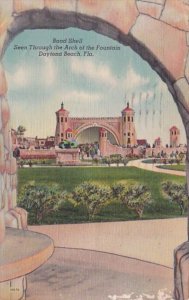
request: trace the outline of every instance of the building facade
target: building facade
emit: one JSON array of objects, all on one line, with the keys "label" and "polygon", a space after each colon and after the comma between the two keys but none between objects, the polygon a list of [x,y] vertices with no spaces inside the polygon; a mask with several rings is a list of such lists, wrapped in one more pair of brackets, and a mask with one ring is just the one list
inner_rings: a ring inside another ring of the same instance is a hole
[{"label": "building facade", "polygon": [[75,118],[69,116],[69,112],[64,107],[63,102],[60,109],[56,113],[56,120],[55,141],[55,145],[57,145],[61,142],[65,140],[77,140],[78,136],[85,130],[89,128],[98,127],[99,129],[99,142],[103,141],[103,144],[105,144],[105,138],[107,141],[107,132],[111,133],[115,139],[117,145],[125,147],[132,147],[137,144],[135,127],[134,118],[135,113],[133,109],[129,107],[129,103],[127,103],[127,107],[121,112],[121,116],[117,117],[83,118]]},{"label": "building facade", "polygon": [[180,143],[180,131],[176,126],[172,126],[169,131],[170,131],[170,147],[178,147]]}]

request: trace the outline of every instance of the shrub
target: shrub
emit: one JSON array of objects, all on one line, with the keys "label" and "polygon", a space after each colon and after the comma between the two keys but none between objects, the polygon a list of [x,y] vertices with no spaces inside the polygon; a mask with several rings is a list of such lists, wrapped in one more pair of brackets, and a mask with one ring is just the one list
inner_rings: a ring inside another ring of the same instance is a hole
[{"label": "shrub", "polygon": [[72,193],[73,200],[75,201],[76,205],[81,204],[82,204],[86,207],[88,215],[89,220],[93,219],[95,215],[99,212],[102,207],[106,205],[111,198],[111,189],[107,186],[96,183],[90,182],[85,182],[76,187]]},{"label": "shrub", "polygon": [[64,195],[63,194],[59,189],[57,185],[46,186],[44,185],[36,185],[35,182],[29,182],[31,183],[27,184],[22,188],[20,196],[18,200],[18,202],[19,206],[24,208],[25,210],[29,212],[29,223],[32,224],[41,224],[43,221],[44,217],[45,217],[51,212],[58,209],[58,203],[62,200]]},{"label": "shrub", "polygon": [[145,185],[138,184],[127,186],[122,185],[124,184],[115,184],[112,188],[112,196],[120,200],[124,205],[131,210],[135,211],[135,212],[139,218],[141,218],[143,214],[145,207],[150,206],[148,205],[152,203],[151,194],[149,190]]},{"label": "shrub", "polygon": [[172,182],[168,181],[162,183],[162,188],[164,192],[169,198],[170,201],[177,204],[179,207],[181,216],[186,211],[188,202],[188,197],[186,187],[186,185],[179,184]]}]

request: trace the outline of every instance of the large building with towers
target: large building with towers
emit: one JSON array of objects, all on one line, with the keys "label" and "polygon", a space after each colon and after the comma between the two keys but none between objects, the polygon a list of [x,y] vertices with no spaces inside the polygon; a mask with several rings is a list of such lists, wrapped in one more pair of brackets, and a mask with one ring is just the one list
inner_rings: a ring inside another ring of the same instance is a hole
[{"label": "large building with towers", "polygon": [[108,138],[108,133],[112,134],[114,138],[116,145],[124,147],[131,147],[137,144],[134,117],[135,113],[133,109],[129,106],[129,102],[127,105],[122,111],[120,116],[116,117],[85,117],[81,118],[75,117],[70,117],[69,111],[64,108],[64,105],[62,101],[60,109],[56,113],[56,120],[55,141],[55,145],[57,145],[61,142],[65,140],[77,140],[79,135],[84,131],[89,128],[99,128],[99,144],[100,148],[104,148],[107,142]]}]

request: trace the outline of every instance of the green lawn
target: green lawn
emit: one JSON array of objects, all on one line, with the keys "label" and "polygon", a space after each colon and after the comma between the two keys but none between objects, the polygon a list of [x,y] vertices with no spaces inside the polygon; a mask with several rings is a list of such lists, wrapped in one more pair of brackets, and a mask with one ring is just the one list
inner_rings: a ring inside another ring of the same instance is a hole
[{"label": "green lawn", "polygon": [[157,166],[160,168],[172,170],[181,171],[185,171],[186,166],[183,164],[178,165],[180,164],[176,165],[165,165]]},{"label": "green lawn", "polygon": [[[144,211],[143,219],[163,218],[179,216],[179,209],[168,201],[162,193],[161,188],[161,182],[169,180],[184,183],[185,179],[184,177],[168,175],[144,170],[133,167],[59,167],[61,168],[53,167],[47,168],[22,168],[18,170],[18,190],[19,192],[22,186],[32,180],[35,180],[36,184],[47,184],[55,183],[59,184],[60,188],[69,192],[73,190],[76,186],[84,181],[92,180],[93,181],[110,185],[116,182],[136,182],[145,184],[149,187],[154,201],[149,208]],[[85,209],[81,206],[76,208],[68,202],[62,211],[49,214],[43,223],[71,223],[86,222],[87,220]],[[119,202],[112,201],[109,205],[102,209],[100,213],[95,217],[94,221],[113,221],[130,220],[137,219],[134,213],[128,210]]]}]

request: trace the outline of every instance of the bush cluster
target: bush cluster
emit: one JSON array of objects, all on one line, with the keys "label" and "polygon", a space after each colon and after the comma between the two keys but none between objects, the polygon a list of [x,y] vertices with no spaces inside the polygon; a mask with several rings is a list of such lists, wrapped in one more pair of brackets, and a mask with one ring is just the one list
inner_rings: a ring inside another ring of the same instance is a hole
[{"label": "bush cluster", "polygon": [[[134,214],[135,218],[140,219],[143,217],[144,210],[155,212],[161,211],[160,203],[153,201],[150,190],[147,186],[139,183],[126,183],[124,184],[117,182],[110,186],[101,183],[90,181],[82,183],[75,187],[73,191],[69,193],[60,189],[58,185],[54,184],[50,185],[41,185],[34,182],[30,182],[23,187],[19,196],[18,205],[29,211],[29,224],[40,224],[45,223],[49,215],[54,215],[54,219],[57,215],[63,215],[66,209],[68,214],[82,212],[81,221],[85,220],[92,221],[102,211],[106,210],[110,214],[114,213],[110,208],[109,204],[114,205],[122,206],[122,210],[126,210],[129,214]],[[175,182],[166,181],[162,183],[162,191],[166,196],[168,201],[164,200],[164,209],[166,209],[166,204],[171,203],[172,207],[178,207],[182,216],[186,212],[188,203],[188,196],[185,185],[175,183]]]},{"label": "bush cluster", "polygon": [[65,206],[69,203],[74,207],[80,206],[84,207],[88,220],[93,220],[98,213],[112,201],[116,201],[122,203],[123,207],[125,207],[136,214],[137,217],[141,218],[145,207],[149,206],[152,201],[149,189],[144,185],[139,184],[131,185],[125,185],[116,183],[112,186],[110,186],[90,181],[79,184],[71,193],[65,191],[61,191],[57,185],[52,185],[48,186],[35,184],[35,182],[31,182],[25,185],[22,189],[18,201],[19,205],[29,212],[29,224],[41,224],[48,215],[52,212],[63,211]]}]

